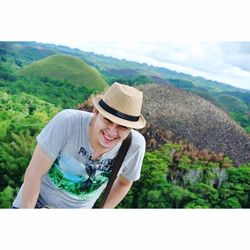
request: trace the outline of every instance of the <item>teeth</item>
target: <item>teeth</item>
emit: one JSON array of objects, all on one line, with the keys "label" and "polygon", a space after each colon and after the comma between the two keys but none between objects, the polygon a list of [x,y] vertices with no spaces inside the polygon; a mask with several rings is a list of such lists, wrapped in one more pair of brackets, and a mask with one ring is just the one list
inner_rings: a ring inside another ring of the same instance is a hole
[{"label": "teeth", "polygon": [[105,136],[106,139],[111,140],[112,140],[112,139]]},{"label": "teeth", "polygon": [[104,136],[106,139],[111,141],[115,139],[109,137],[104,134]]}]

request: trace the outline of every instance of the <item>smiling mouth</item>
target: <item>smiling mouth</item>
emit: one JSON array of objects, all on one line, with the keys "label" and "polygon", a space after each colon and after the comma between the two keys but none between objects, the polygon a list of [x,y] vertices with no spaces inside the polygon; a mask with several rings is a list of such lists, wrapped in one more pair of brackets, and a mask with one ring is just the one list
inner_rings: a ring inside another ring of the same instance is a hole
[{"label": "smiling mouth", "polygon": [[102,131],[102,136],[103,134],[104,139],[110,142],[111,142],[117,139],[118,138],[114,138],[110,137],[107,135]]}]

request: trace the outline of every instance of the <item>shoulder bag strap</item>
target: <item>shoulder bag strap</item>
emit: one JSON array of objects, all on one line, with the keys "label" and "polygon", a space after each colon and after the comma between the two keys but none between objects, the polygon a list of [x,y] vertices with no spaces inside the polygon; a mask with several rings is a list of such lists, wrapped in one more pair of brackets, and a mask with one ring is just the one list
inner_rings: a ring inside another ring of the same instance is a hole
[{"label": "shoulder bag strap", "polygon": [[120,148],[116,157],[113,165],[111,174],[106,188],[105,191],[103,198],[101,202],[100,208],[103,208],[111,189],[114,182],[117,176],[119,170],[125,157],[128,150],[130,146],[132,137],[131,131],[128,136],[123,142]]}]

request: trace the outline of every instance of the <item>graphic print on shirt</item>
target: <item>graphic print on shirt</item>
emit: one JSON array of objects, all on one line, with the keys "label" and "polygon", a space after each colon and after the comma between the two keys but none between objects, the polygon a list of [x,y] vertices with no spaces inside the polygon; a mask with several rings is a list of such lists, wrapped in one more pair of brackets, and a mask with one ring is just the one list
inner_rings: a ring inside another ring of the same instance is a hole
[{"label": "graphic print on shirt", "polygon": [[[106,159],[92,160],[92,156],[82,147],[79,152],[86,152],[83,156],[83,161],[81,162],[68,155],[64,153],[60,153],[58,157],[53,164],[48,174],[49,178],[56,187],[66,192],[70,195],[79,199],[85,199],[92,198],[100,187],[107,182],[111,173],[111,168],[115,159]],[[87,190],[83,190],[82,186],[89,178],[91,181],[91,187]],[[90,168],[95,170],[93,176],[90,176],[89,168]]]}]

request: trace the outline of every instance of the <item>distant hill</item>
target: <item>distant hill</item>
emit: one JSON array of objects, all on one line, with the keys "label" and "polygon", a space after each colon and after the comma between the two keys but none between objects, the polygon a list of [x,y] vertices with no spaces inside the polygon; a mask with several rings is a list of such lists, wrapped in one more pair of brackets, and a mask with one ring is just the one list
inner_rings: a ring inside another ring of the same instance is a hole
[{"label": "distant hill", "polygon": [[152,142],[153,146],[158,147],[168,141],[182,141],[191,143],[199,149],[206,149],[218,153],[223,153],[231,158],[238,165],[250,161],[250,138],[239,125],[232,121],[227,114],[209,102],[198,96],[175,88],[170,86],[156,85],[147,85],[138,87],[144,94],[143,113],[148,123],[146,130],[143,132],[147,138],[147,140]]},{"label": "distant hill", "polygon": [[25,67],[19,70],[17,73],[18,76],[29,76],[44,77],[55,80],[62,80],[68,82],[86,86],[86,87],[90,87],[99,91],[104,90],[108,85],[96,69],[88,65],[78,58],[66,55],[58,54],[60,55],[53,55],[40,60],[36,61]]},{"label": "distant hill", "polygon": [[236,97],[224,94],[218,95],[216,99],[230,112],[241,112],[246,113],[248,109],[246,104],[238,98]]},{"label": "distant hill", "polygon": [[224,110],[225,111],[227,111],[227,107],[226,107],[217,99],[218,98],[210,94],[206,91],[204,90],[200,90],[196,89],[190,92],[192,92],[192,93],[197,95],[211,102],[212,103],[216,106]]}]

